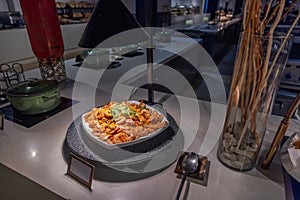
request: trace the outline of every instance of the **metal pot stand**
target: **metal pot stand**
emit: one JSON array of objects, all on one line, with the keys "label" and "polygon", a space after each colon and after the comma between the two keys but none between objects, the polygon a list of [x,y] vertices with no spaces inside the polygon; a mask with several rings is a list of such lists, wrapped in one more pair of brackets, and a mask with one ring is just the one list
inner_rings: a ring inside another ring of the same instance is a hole
[{"label": "metal pot stand", "polygon": [[5,82],[6,86],[6,87],[10,87],[12,85],[16,83],[21,83],[19,82],[25,81],[24,69],[23,68],[22,64],[18,63],[13,63],[10,67],[10,65],[5,63],[0,65],[0,72],[1,76],[2,76],[0,80]]}]

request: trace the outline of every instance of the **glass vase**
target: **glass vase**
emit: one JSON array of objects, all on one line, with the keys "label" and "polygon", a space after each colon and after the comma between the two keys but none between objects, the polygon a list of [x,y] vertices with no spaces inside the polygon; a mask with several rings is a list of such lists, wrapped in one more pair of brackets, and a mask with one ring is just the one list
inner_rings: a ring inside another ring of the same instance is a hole
[{"label": "glass vase", "polygon": [[250,170],[255,166],[261,145],[266,131],[267,121],[272,109],[274,99],[279,86],[281,75],[287,60],[290,48],[290,38],[285,38],[285,36],[275,35],[272,37],[260,36],[241,33],[239,40],[231,86],[228,100],[226,116],[222,134],[219,141],[217,156],[221,163],[234,170],[241,171],[246,171]]}]

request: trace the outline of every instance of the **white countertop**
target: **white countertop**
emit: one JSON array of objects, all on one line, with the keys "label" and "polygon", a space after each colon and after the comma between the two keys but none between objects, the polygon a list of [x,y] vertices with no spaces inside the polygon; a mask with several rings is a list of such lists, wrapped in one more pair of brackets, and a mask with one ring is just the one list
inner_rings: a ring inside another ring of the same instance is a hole
[{"label": "white countertop", "polygon": [[[174,173],[175,163],[153,176],[132,181],[121,181],[124,177],[120,176],[120,181],[101,180],[102,175],[109,178],[113,171],[103,167],[96,167],[96,177],[93,182],[91,191],[66,175],[67,165],[62,152],[64,142],[68,128],[75,118],[90,109],[92,105],[100,105],[110,101],[111,97],[107,92],[97,89],[85,81],[76,81],[75,88],[68,84],[61,92],[62,96],[71,98],[80,102],[67,109],[30,128],[26,128],[6,120],[4,130],[0,132],[0,162],[12,169],[63,197],[67,199],[91,199],[128,200],[153,199],[174,199],[180,182]],[[186,105],[191,105],[195,103],[194,99],[188,97],[168,95],[161,93],[155,93],[155,101],[161,101],[170,115],[176,120],[182,130],[185,142],[190,141],[183,150],[193,151],[203,155],[207,153],[208,158],[211,162],[208,183],[207,187],[192,183],[188,183],[187,192],[183,189],[182,198],[185,194],[187,199],[222,199],[226,200],[239,199],[265,199],[280,200],[284,199],[284,189],[281,164],[276,156],[269,171],[265,172],[255,169],[245,173],[236,172],[225,167],[218,160],[216,155],[217,141],[224,118],[226,106],[221,104],[198,100],[197,109],[185,110],[179,110],[178,101]],[[277,116],[271,116],[261,153],[265,151],[269,146],[282,118]],[[114,100],[123,100],[128,98],[128,93],[134,88],[124,83],[120,84],[121,92],[113,96]],[[300,120],[292,120],[287,135],[299,131]],[[73,61],[67,64],[67,74],[74,73],[75,67],[70,65]],[[135,96],[145,98],[146,92],[142,91]],[[30,77],[38,71],[34,70],[26,74]],[[215,112],[210,119],[211,109]],[[201,120],[195,120],[198,114]],[[207,128],[209,123],[213,127]]]}]

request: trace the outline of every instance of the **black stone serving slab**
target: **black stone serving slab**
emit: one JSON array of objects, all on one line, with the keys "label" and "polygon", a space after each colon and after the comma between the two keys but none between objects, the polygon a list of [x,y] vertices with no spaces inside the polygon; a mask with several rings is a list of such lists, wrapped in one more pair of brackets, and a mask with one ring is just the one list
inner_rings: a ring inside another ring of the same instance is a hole
[{"label": "black stone serving slab", "polygon": [[86,144],[85,133],[81,121],[81,116],[74,120],[70,125],[67,131],[66,139],[65,141],[71,152],[95,164],[104,165],[115,169],[122,170],[126,167],[125,170],[129,170],[142,172],[146,172],[158,170],[165,168],[173,163],[177,160],[180,151],[182,151],[184,147],[184,136],[173,118],[167,113],[167,118],[169,122],[169,127],[156,136],[147,140],[128,146],[120,148],[106,148],[102,146],[99,146],[99,152],[93,152]]}]

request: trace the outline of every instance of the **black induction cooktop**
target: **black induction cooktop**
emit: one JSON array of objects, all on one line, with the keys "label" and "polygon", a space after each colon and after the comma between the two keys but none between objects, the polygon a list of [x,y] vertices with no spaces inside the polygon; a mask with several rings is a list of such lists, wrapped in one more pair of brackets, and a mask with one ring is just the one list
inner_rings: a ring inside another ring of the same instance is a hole
[{"label": "black induction cooktop", "polygon": [[8,105],[2,108],[0,108],[0,113],[4,113],[5,115],[5,119],[13,122],[23,126],[29,128],[35,125],[64,110],[68,108],[77,103],[78,103],[78,101],[63,97],[61,97],[61,103],[59,106],[54,109],[44,113],[31,115],[23,115],[14,110],[11,105]]}]

